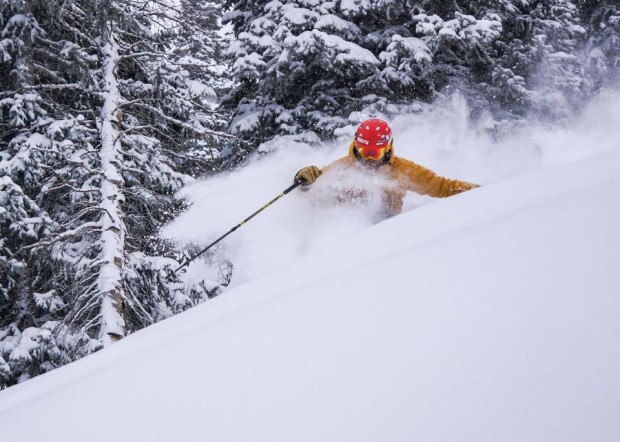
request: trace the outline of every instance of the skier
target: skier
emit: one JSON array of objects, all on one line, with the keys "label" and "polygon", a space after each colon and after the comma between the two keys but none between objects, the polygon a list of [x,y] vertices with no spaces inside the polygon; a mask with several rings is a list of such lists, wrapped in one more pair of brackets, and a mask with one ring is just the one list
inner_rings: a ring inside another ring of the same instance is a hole
[{"label": "skier", "polygon": [[385,215],[392,216],[400,213],[405,195],[409,191],[440,198],[447,197],[478,187],[479,185],[462,181],[445,178],[437,175],[432,171],[409,160],[394,156],[392,130],[386,121],[379,119],[370,119],[361,123],[350,146],[348,155],[321,169],[316,166],[303,167],[295,176],[295,180],[303,186],[307,186],[316,181],[318,177],[338,167],[355,167],[381,174],[395,185],[383,188],[383,196]]}]

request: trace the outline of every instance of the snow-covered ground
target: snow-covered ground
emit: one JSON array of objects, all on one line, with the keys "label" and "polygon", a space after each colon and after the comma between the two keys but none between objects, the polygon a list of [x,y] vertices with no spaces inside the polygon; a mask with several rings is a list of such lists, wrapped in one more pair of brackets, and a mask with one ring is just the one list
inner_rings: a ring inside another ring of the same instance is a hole
[{"label": "snow-covered ground", "polygon": [[[235,261],[235,276],[230,288],[214,300],[135,334],[104,351],[0,393],[0,435],[6,441],[335,441],[541,441],[620,441],[620,235],[617,228],[620,217],[620,101],[614,96],[599,100],[574,126],[549,132],[532,126],[496,146],[466,124],[458,98],[442,112],[400,117],[394,121],[397,152],[445,175],[484,183],[479,189],[444,200],[411,196],[402,215],[377,223],[362,207],[332,207],[318,202],[331,192],[327,185],[287,196],[229,237],[220,252]],[[290,184],[294,172],[304,164],[324,164],[345,153],[342,145],[309,151],[291,146],[229,175],[200,182],[185,190],[195,206],[166,230],[166,235],[203,244],[238,222]],[[205,269],[199,262],[185,274],[189,281]]]}]

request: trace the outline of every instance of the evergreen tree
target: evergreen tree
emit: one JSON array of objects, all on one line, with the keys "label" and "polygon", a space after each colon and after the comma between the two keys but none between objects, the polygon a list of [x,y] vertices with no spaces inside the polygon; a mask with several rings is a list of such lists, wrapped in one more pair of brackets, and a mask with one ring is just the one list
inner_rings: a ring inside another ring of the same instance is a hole
[{"label": "evergreen tree", "polygon": [[[236,39],[229,52],[234,61],[233,71],[239,83],[227,102],[236,109],[230,130],[254,141],[266,140],[276,134],[292,134],[312,131],[327,138],[357,118],[359,110],[368,115],[390,113],[394,105],[405,105],[414,101],[432,101],[449,86],[460,89],[476,108],[490,111],[499,117],[517,118],[531,112],[555,118],[564,114],[581,96],[585,89],[584,67],[577,53],[587,35],[576,3],[568,0],[533,2],[510,0],[431,1],[427,0],[353,0],[326,2],[307,0],[279,0],[256,2],[227,0],[226,4],[233,10],[224,17],[234,26]],[[608,17],[612,28],[615,20],[607,3],[603,3],[591,17]],[[616,46],[612,36],[607,39],[610,55]]]},{"label": "evergreen tree", "polygon": [[[203,48],[210,43],[221,44],[215,28],[220,6],[210,3],[194,9],[189,1],[176,8],[163,2],[79,1],[2,1],[2,40],[0,44],[1,108],[0,199],[10,201],[0,214],[2,233],[0,264],[6,272],[0,281],[0,308],[3,314],[0,329],[0,381],[6,384],[27,378],[84,355],[149,324],[203,301],[218,292],[217,284],[203,282],[194,287],[184,287],[168,274],[178,263],[171,248],[155,238],[159,228],[184,206],[173,194],[202,171],[219,167],[221,145],[231,137],[220,131],[224,119],[214,111],[215,89],[225,87],[218,73],[193,67],[202,59],[202,65],[213,67],[212,52]],[[198,29],[210,20],[211,29]]]},{"label": "evergreen tree", "polygon": [[[230,130],[252,140],[260,141],[279,133],[295,134],[307,130],[312,130],[323,136],[331,136],[337,128],[347,124],[350,113],[382,101],[382,97],[389,91],[380,76],[380,62],[376,55],[364,46],[365,37],[362,29],[352,21],[365,14],[366,8],[356,2],[355,8],[346,8],[345,2],[322,2],[310,0],[291,1],[284,3],[277,0],[269,2],[236,2],[234,10],[224,18],[234,24],[237,40],[229,51],[234,60],[233,71],[239,84],[230,100],[236,111]],[[368,19],[368,25],[374,27],[374,20]]]},{"label": "evergreen tree", "polygon": [[45,47],[38,48],[37,42],[43,41],[48,44],[46,33],[33,15],[38,12],[37,5],[21,1],[2,1],[0,5],[2,32],[0,74],[3,86],[0,107],[2,113],[0,149],[0,231],[2,235],[0,251],[2,271],[0,294],[1,325],[0,332],[0,364],[1,368],[0,385],[29,377],[53,368],[62,358],[46,324],[49,312],[57,309],[62,302],[53,290],[39,290],[39,284],[45,276],[32,271],[31,264],[36,258],[32,246],[58,226],[43,209],[41,194],[41,184],[49,175],[50,166],[58,160],[58,152],[48,136],[47,128],[52,126],[59,106],[45,99],[46,89],[39,86],[39,77],[44,76],[51,77],[55,75],[38,62]]},{"label": "evergreen tree", "polygon": [[579,3],[581,11],[582,21],[588,32],[588,38],[585,48],[585,66],[589,81],[589,91],[595,90],[608,83],[616,83],[620,73],[620,6],[617,1],[598,0],[594,1],[580,0]]}]

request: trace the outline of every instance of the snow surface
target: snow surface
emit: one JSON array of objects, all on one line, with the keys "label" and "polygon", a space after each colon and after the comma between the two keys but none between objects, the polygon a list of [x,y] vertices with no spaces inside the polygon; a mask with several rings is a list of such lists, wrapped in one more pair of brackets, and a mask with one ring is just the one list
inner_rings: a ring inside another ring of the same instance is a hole
[{"label": "snow surface", "polygon": [[[495,146],[466,122],[464,101],[456,98],[442,110],[399,117],[393,121],[397,152],[448,176],[482,182],[484,187],[447,199],[409,198],[403,214],[374,224],[359,207],[332,208],[315,204],[320,192],[294,191],[232,235],[220,252],[234,258],[236,283],[220,296],[196,308],[143,330],[92,356],[0,392],[0,424],[2,440],[37,441],[360,441],[563,441],[620,441],[620,275],[617,268],[620,261],[620,181],[619,106],[617,96],[601,97],[571,129],[545,131],[533,125]],[[195,205],[166,232],[180,240],[206,242],[240,220],[289,185],[297,168],[312,162],[322,165],[345,153],[342,144],[309,152],[289,146],[234,173],[197,183],[185,191]],[[200,261],[188,269],[187,279],[204,267]]]}]

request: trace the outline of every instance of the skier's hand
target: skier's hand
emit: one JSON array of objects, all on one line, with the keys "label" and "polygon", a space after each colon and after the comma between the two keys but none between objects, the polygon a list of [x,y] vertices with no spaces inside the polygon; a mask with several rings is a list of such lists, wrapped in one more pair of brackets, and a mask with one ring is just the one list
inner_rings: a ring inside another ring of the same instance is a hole
[{"label": "skier's hand", "polygon": [[309,166],[303,168],[296,173],[294,180],[304,186],[309,185],[316,181],[316,180],[321,174],[321,170],[316,166]]},{"label": "skier's hand", "polygon": [[450,191],[454,194],[462,193],[463,192],[476,188],[480,187],[478,184],[470,183],[462,181],[457,181],[451,186],[450,187]]}]

